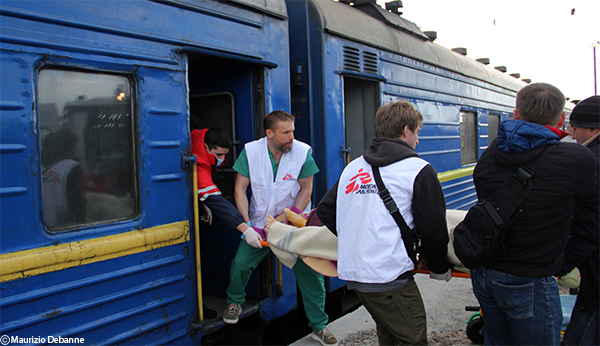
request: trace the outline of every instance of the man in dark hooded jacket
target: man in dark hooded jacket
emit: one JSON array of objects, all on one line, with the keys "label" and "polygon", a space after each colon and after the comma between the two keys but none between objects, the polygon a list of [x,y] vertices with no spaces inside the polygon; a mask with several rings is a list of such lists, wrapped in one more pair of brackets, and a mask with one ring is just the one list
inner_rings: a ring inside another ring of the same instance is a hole
[{"label": "man in dark hooded jacket", "polygon": [[[599,297],[599,281],[600,267],[599,247],[600,225],[600,191],[596,188],[593,194],[588,200],[577,204],[574,211],[570,237],[562,270],[559,276],[571,271],[574,267],[578,267],[581,275],[581,282],[576,304],[573,309],[570,322],[565,332],[564,345],[598,345],[600,341],[599,332],[599,312],[600,308]],[[600,96],[593,96],[579,103],[573,110],[570,117],[570,124],[573,130],[572,135],[576,141],[591,150],[600,166]],[[599,173],[598,165],[594,172]]]},{"label": "man in dark hooded jacket", "polygon": [[534,159],[549,145],[557,145],[540,164],[530,182],[532,186],[531,192],[520,207],[515,221],[508,229],[503,243],[489,265],[475,268],[471,271],[473,288],[486,320],[484,337],[486,345],[560,345],[560,331],[563,318],[557,284],[552,275],[557,274],[562,266],[571,225],[571,220],[576,203],[585,201],[597,187],[594,171],[596,163],[591,151],[576,143],[562,143],[558,141],[568,134],[561,130],[566,115],[564,111],[565,97],[556,87],[543,83],[533,83],[518,91],[514,119],[500,123],[497,140],[491,143],[479,160],[473,175],[478,198],[486,199],[499,189],[503,182],[511,178],[516,172],[519,166]]},{"label": "man in dark hooded jacket", "polygon": [[400,229],[379,195],[373,176],[372,166],[379,166],[383,183],[389,191],[407,225],[416,229],[422,236],[423,254],[427,262],[431,278],[448,281],[452,277],[447,260],[448,233],[446,223],[446,209],[444,197],[435,169],[415,152],[423,120],[422,115],[406,99],[381,106],[376,115],[375,124],[379,138],[375,138],[367,150],[345,168],[336,184],[328,191],[317,208],[317,215],[330,230],[338,235],[338,276],[347,281],[347,287],[356,291],[359,298],[375,321],[380,345],[427,345],[426,315],[421,296],[412,276],[414,265],[405,248]]}]

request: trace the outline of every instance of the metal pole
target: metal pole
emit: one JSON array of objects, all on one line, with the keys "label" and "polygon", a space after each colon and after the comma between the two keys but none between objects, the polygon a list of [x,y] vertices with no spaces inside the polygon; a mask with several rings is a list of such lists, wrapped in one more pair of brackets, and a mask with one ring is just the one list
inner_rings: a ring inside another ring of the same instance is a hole
[{"label": "metal pole", "polygon": [[598,95],[597,90],[597,85],[596,68],[596,48],[597,44],[594,44],[593,47],[593,52],[594,70],[594,95]]}]

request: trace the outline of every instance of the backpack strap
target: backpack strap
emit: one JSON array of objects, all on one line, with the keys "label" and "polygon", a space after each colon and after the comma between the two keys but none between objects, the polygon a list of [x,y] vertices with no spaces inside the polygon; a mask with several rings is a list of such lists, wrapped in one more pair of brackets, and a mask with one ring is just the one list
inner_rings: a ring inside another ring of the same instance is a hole
[{"label": "backpack strap", "polygon": [[539,165],[548,154],[555,148],[558,143],[553,143],[545,148],[540,155],[533,160],[520,166],[515,174],[502,185],[490,198],[495,203],[485,203],[488,201],[481,200],[476,203],[484,206],[498,227],[504,226],[507,222],[511,222],[516,211],[528,196],[531,191],[531,185],[529,183]]}]

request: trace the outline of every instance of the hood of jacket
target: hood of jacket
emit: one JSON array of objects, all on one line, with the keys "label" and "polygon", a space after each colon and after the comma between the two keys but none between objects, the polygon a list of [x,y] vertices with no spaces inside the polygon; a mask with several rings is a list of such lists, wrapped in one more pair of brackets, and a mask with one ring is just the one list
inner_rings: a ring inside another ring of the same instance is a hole
[{"label": "hood of jacket", "polygon": [[402,160],[409,157],[419,157],[415,150],[407,143],[404,141],[399,139],[383,138],[374,138],[370,146],[364,151],[363,156],[364,158],[370,165],[382,167]]},{"label": "hood of jacket", "polygon": [[196,153],[195,154],[201,156],[197,158],[197,162],[205,162],[210,164],[214,166],[216,165],[216,160],[215,156],[207,152],[205,148],[205,143],[204,141],[205,135],[208,129],[202,129],[200,130],[196,129],[191,131],[192,142],[197,144],[196,149],[195,148]]},{"label": "hood of jacket", "polygon": [[555,143],[559,142],[559,136],[545,126],[520,120],[509,120],[501,123],[499,127],[497,139],[490,146],[493,156],[494,162],[501,166],[517,166],[529,162],[538,156],[544,149],[546,144]]},{"label": "hood of jacket", "polygon": [[499,127],[497,139],[497,145],[499,149],[509,153],[516,153],[528,151],[543,144],[559,141],[559,136],[545,126],[539,124],[518,120],[509,120],[501,123]]}]

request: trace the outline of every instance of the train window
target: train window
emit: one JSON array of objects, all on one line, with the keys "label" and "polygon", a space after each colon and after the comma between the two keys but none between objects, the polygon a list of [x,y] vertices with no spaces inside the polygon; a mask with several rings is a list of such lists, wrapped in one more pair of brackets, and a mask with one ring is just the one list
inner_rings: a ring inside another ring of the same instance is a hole
[{"label": "train window", "polygon": [[500,115],[498,114],[489,114],[488,117],[488,140],[490,145],[494,139],[495,140],[497,137],[498,130],[500,122]]},{"label": "train window", "polygon": [[460,139],[461,161],[462,165],[474,163],[477,161],[478,148],[477,139],[477,117],[476,113],[460,111]]},{"label": "train window", "polygon": [[43,218],[49,230],[65,230],[92,223],[100,223],[133,217],[137,209],[137,194],[135,172],[133,120],[131,93],[132,87],[128,77],[98,73],[69,71],[53,69],[40,70],[38,81],[38,116],[40,139],[42,178]]}]

